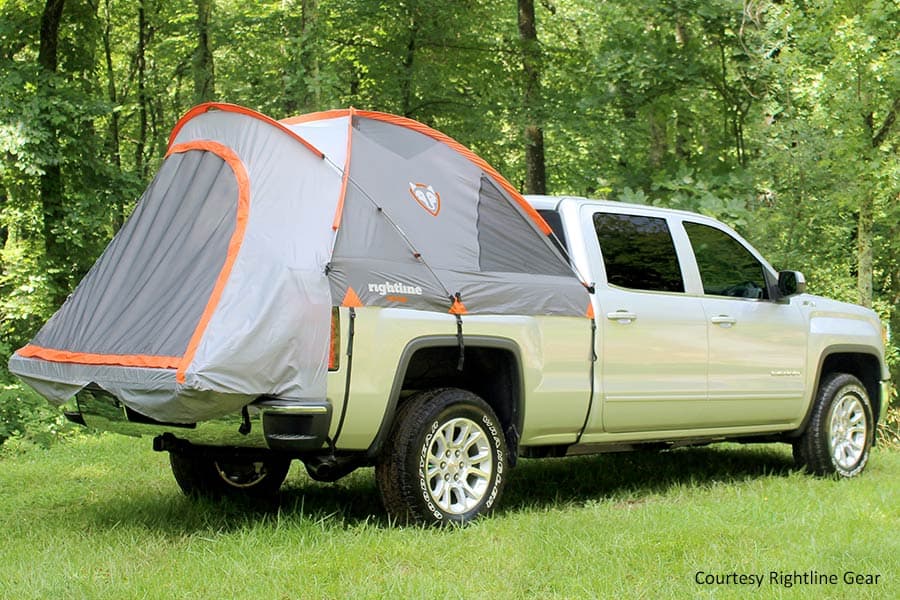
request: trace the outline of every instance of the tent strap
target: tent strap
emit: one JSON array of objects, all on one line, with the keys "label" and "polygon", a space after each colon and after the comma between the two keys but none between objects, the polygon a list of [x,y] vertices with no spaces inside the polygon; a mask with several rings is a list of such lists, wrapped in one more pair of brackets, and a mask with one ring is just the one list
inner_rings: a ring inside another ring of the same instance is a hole
[{"label": "tent strap", "polygon": [[[457,336],[459,355],[457,369],[460,373],[464,370],[465,352],[465,348],[463,334],[463,326],[461,312],[455,312],[457,331]],[[461,305],[461,297],[458,291],[455,296],[450,297],[452,302],[457,303]]]},{"label": "tent strap", "polygon": [[336,450],[336,445],[343,428],[347,411],[350,393],[350,388],[355,330],[356,311],[354,307],[349,307],[349,314],[348,337],[346,354],[347,358],[347,362],[344,393],[344,397],[337,427],[333,439],[329,440],[329,444],[332,455],[334,455]]}]

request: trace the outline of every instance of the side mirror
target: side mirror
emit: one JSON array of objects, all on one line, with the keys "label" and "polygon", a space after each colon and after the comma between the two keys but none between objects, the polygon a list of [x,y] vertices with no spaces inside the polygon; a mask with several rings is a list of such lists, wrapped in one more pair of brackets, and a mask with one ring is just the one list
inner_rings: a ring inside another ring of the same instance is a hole
[{"label": "side mirror", "polygon": [[781,271],[778,275],[778,281],[777,286],[779,291],[783,297],[793,296],[794,295],[806,293],[806,283],[805,278],[801,272],[797,271]]}]

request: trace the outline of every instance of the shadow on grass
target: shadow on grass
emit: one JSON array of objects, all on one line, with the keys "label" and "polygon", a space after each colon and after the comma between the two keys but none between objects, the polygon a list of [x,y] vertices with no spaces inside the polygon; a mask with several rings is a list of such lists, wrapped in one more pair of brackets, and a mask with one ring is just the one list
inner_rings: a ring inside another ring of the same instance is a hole
[{"label": "shadow on grass", "polygon": [[[631,504],[672,489],[701,487],[716,483],[735,483],[765,476],[786,476],[794,469],[790,453],[773,446],[742,447],[730,446],[684,449],[659,453],[637,452],[557,459],[522,460],[510,472],[498,513],[507,514],[526,509],[548,509],[580,504],[589,501],[617,500]],[[160,495],[150,490],[121,490],[121,497],[100,499],[82,508],[81,515],[91,517],[98,526],[107,527],[125,524],[148,528],[172,536],[231,531],[266,523],[293,526],[321,525],[333,528],[345,528],[365,524],[379,528],[392,526],[381,505],[371,469],[362,469],[334,484],[316,483],[295,467],[279,496],[271,501],[228,499],[216,501],[186,498],[179,493],[174,483]]]},{"label": "shadow on grass", "polygon": [[789,451],[777,446],[761,446],[747,447],[727,445],[659,452],[634,452],[554,459],[520,460],[507,482],[499,512],[506,513],[527,508],[549,508],[583,503],[589,501],[618,500],[630,503],[638,502],[650,495],[661,494],[676,488],[693,488],[723,483],[736,483],[765,476],[786,476],[794,470],[794,464]]}]

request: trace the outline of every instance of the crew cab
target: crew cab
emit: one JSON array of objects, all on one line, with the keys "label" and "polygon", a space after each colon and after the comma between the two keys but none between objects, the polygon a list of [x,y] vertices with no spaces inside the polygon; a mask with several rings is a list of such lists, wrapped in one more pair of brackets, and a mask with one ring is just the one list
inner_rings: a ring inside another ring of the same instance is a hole
[{"label": "crew cab", "polygon": [[559,249],[590,288],[589,318],[562,316],[470,315],[461,334],[454,314],[381,307],[338,307],[333,311],[331,362],[325,402],[304,404],[263,397],[229,418],[186,425],[155,422],[131,411],[102,389],[88,388],[79,393],[72,418],[95,428],[154,437],[154,449],[169,451],[174,477],[187,494],[270,494],[279,490],[292,459],[302,460],[312,478],[331,482],[362,466],[372,466],[386,511],[397,520],[430,523],[466,522],[494,508],[518,457],[549,457],[654,447],[669,448],[722,441],[791,443],[797,465],[816,475],[855,476],[866,467],[877,423],[889,402],[889,373],[885,363],[881,323],[873,310],[808,294],[802,273],[776,270],[745,240],[717,220],[694,213],[580,198],[529,196],[528,200],[555,232]]}]

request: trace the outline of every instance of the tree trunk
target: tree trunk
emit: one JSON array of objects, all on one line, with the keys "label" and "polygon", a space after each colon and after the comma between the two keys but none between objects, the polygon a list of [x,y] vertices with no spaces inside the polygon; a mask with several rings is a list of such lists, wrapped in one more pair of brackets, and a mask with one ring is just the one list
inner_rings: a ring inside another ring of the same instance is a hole
[{"label": "tree trunk", "polygon": [[47,71],[55,73],[57,69],[58,59],[58,33],[65,0],[47,0],[41,18],[38,63]]},{"label": "tree trunk", "polygon": [[[120,128],[119,122],[118,96],[112,57],[111,41],[112,23],[110,0],[105,0],[103,40],[107,80],[107,96],[111,107],[107,145],[115,166],[117,170],[121,170]],[[115,209],[112,217],[114,230],[118,231],[124,222],[124,212],[122,199],[117,199]]]},{"label": "tree trunk", "polygon": [[194,52],[193,59],[194,91],[194,100],[196,104],[212,101],[215,95],[215,88],[214,65],[209,33],[210,20],[213,7],[213,0],[196,0],[197,10],[197,46]]},{"label": "tree trunk", "polygon": [[858,285],[859,303],[864,306],[872,308],[873,299],[873,237],[874,215],[874,193],[868,188],[863,191],[860,201],[858,224]]},{"label": "tree trunk", "polygon": [[140,178],[146,178],[145,157],[147,138],[148,121],[147,110],[148,99],[146,89],[146,49],[148,37],[148,28],[146,16],[146,7],[145,0],[140,0],[138,8],[138,40],[135,58],[137,74],[138,130],[138,136],[135,146],[135,171]]},{"label": "tree trunk", "polygon": [[413,93],[414,65],[417,39],[419,27],[415,13],[410,18],[410,25],[405,55],[402,63],[403,69],[400,82],[401,90],[401,105],[403,117],[414,118]]},{"label": "tree trunk", "polygon": [[[54,299],[61,302],[69,292],[65,266],[66,251],[57,229],[64,219],[63,182],[59,158],[59,143],[55,131],[51,131],[46,144],[46,152],[51,158],[40,178],[39,187],[42,208],[45,255]],[[38,80],[48,97],[53,94],[53,75],[57,72],[58,60],[58,46],[59,28],[65,0],[47,0],[41,17],[38,62],[46,74]],[[52,129],[52,125],[48,123],[47,127]]]},{"label": "tree trunk", "polygon": [[665,114],[660,111],[657,107],[651,105],[647,115],[649,134],[649,138],[648,161],[651,174],[659,171],[663,166],[668,150],[668,128]]},{"label": "tree trunk", "polygon": [[317,0],[303,0],[301,7],[302,12],[301,19],[301,37],[303,44],[301,51],[301,57],[305,74],[304,89],[304,96],[302,100],[304,112],[309,112],[321,109],[321,104],[319,80],[318,42],[317,21]]},{"label": "tree trunk", "polygon": [[522,49],[522,60],[524,79],[523,99],[525,119],[525,152],[526,164],[525,193],[536,194],[546,194],[545,150],[542,126],[539,116],[539,110],[541,99],[540,79],[541,73],[541,54],[537,36],[534,0],[518,0],[518,28]]},{"label": "tree trunk", "polygon": [[[875,193],[871,186],[864,186],[860,201],[858,224],[858,264],[857,268],[859,303],[870,308],[873,302],[873,262],[874,216]],[[880,127],[876,130],[874,126],[874,116],[870,111],[863,116],[863,125],[871,143],[871,149],[867,148],[864,162],[868,170],[874,161],[872,156],[887,139],[900,111],[900,96],[896,96]],[[858,98],[862,95],[858,90]]]},{"label": "tree trunk", "polygon": [[[900,314],[900,263],[895,263],[891,277],[891,294],[889,300],[891,308],[889,315],[889,323],[890,341],[895,347],[900,348]],[[900,364],[895,363],[892,368],[892,375],[895,382],[900,381]],[[900,224],[896,223],[891,229],[892,235],[891,239],[896,240],[900,240]],[[900,193],[895,198],[900,206]]]},{"label": "tree trunk", "polygon": [[[300,13],[298,17],[294,12],[294,2],[285,9],[282,33],[284,41],[280,49],[285,58],[285,73],[283,78],[283,95],[282,108],[287,115],[317,111],[321,105],[319,85],[319,44],[317,26],[317,0],[301,0],[299,9]],[[297,28],[300,32],[299,38],[295,35]]]}]

